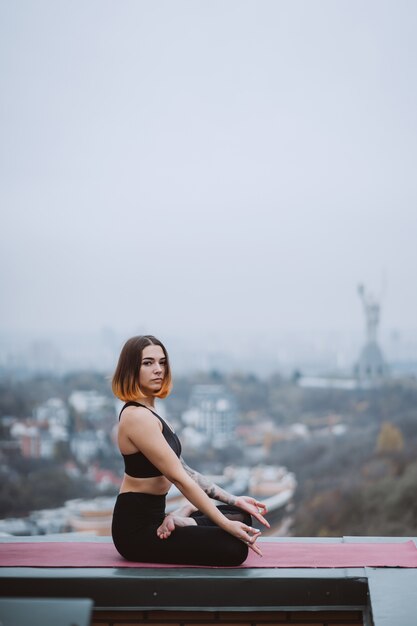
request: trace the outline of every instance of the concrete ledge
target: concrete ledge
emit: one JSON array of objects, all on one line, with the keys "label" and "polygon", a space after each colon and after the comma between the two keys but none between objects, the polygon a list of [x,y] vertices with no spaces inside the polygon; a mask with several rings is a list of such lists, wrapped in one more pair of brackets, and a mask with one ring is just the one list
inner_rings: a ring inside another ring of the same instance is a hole
[{"label": "concrete ledge", "polygon": [[[2,567],[0,571],[0,592],[3,597],[50,598],[73,598],[87,597],[93,600],[95,613],[103,616],[112,610],[129,614],[136,611],[194,611],[211,612],[220,611],[245,613],[254,612],[265,614],[272,611],[360,611],[364,616],[364,626],[398,626],[415,625],[415,616],[402,615],[401,621],[371,621],[371,611],[376,615],[385,615],[383,607],[390,595],[379,590],[391,588],[397,599],[395,606],[402,606],[407,613],[407,605],[401,603],[401,595],[415,588],[417,581],[417,569],[410,569],[405,576],[401,568],[310,568],[294,569],[272,568],[215,568],[60,568]],[[350,538],[289,538],[268,538],[268,541],[311,541],[323,543],[346,542],[404,542],[407,538]],[[0,541],[58,541],[56,537],[1,538]],[[109,542],[109,538],[84,537],[79,540]],[[369,591],[371,578],[371,596]],[[74,542],[74,535],[69,540]]]},{"label": "concrete ledge", "polygon": [[195,609],[262,610],[286,607],[363,606],[368,604],[368,586],[365,570],[295,570],[259,569],[237,570],[189,569],[122,569],[116,570],[87,568],[75,569],[2,568],[0,572],[2,595],[10,597],[52,597],[67,598],[84,596],[93,599],[96,608],[135,609]]}]

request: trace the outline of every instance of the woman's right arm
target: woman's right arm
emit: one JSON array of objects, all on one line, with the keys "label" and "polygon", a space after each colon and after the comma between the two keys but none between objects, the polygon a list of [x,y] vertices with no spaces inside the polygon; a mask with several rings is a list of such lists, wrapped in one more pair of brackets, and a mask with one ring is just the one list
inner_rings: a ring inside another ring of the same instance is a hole
[{"label": "woman's right arm", "polygon": [[270,528],[269,522],[263,517],[262,513],[266,513],[266,505],[249,496],[235,496],[231,494],[206,478],[206,477],[189,467],[181,457],[181,462],[186,472],[202,489],[211,499],[214,499],[225,503],[234,505],[248,512],[251,516],[256,518],[261,523]]},{"label": "woman's right arm", "polygon": [[136,408],[132,412],[125,411],[123,418],[123,426],[127,435],[132,442],[163,475],[180,490],[183,495],[198,509],[206,515],[218,526],[249,545],[256,553],[262,555],[259,549],[254,543],[261,532],[241,522],[230,520],[222,514],[203,490],[185,471],[180,461],[163,436],[159,423],[146,409]]}]

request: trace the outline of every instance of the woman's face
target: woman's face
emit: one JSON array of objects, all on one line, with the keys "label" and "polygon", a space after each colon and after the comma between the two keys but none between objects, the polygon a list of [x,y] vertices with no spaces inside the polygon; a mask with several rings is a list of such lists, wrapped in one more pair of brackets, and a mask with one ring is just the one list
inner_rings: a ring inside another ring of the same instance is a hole
[{"label": "woman's face", "polygon": [[139,385],[143,394],[148,396],[152,396],[159,392],[162,386],[165,377],[166,369],[166,357],[161,347],[157,345],[149,345],[144,348],[142,352],[142,360],[139,375]]}]

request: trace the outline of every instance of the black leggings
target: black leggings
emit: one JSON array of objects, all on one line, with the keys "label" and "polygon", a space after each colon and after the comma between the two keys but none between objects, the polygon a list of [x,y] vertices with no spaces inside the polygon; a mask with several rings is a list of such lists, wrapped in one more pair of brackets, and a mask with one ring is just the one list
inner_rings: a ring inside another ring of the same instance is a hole
[{"label": "black leggings", "polygon": [[[197,525],[176,528],[167,539],[160,539],[155,532],[165,518],[165,496],[161,496],[132,492],[118,494],[114,510],[112,524],[112,535],[114,544],[119,554],[129,561],[159,563],[222,566],[236,566],[244,562],[248,554],[248,546],[216,525],[206,516],[198,511],[190,515],[196,520]],[[232,505],[219,505],[219,510],[229,518],[240,520],[251,527],[252,523],[251,515]]]}]

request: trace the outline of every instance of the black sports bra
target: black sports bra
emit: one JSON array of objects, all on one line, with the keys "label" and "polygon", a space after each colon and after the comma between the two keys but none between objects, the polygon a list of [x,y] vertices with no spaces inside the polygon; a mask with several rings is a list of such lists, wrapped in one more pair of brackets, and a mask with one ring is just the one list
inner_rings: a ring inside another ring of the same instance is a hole
[{"label": "black sports bra", "polygon": [[[137,478],[144,478],[161,476],[162,474],[144,455],[142,452],[138,451],[130,454],[122,454],[125,466],[125,473],[129,476]],[[182,448],[179,438],[159,415],[158,415],[147,406],[138,402],[130,401],[125,404],[121,410],[119,416],[119,422],[123,410],[129,406],[141,406],[149,410],[159,419],[162,424],[162,433],[167,442],[179,458],[180,457]]]}]

